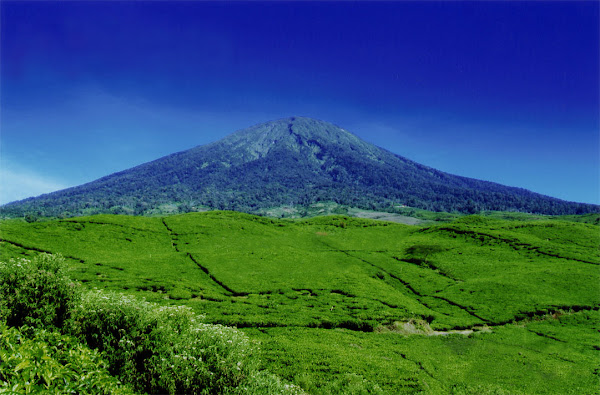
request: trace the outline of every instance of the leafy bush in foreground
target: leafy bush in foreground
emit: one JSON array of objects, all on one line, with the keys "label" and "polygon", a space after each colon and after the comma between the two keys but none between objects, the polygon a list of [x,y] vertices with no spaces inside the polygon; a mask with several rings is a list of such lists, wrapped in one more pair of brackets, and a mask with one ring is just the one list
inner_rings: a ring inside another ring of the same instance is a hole
[{"label": "leafy bush in foreground", "polygon": [[[131,390],[123,386],[107,372],[107,365],[99,353],[84,346],[71,337],[62,334],[41,329],[21,330],[17,328],[9,328],[4,324],[0,324],[0,393],[46,393],[67,394],[71,393],[86,394],[133,394]],[[34,334],[28,337],[29,332]]]},{"label": "leafy bush in foreground", "polygon": [[189,307],[161,307],[126,295],[97,291],[77,291],[66,275],[62,257],[43,254],[31,260],[19,259],[0,264],[0,392],[91,393],[130,393],[129,387],[121,387],[117,379],[130,384],[134,390],[151,393],[211,394],[216,393],[301,393],[298,387],[284,383],[277,377],[258,370],[259,359],[255,355],[257,348],[244,333],[233,328],[202,323]]},{"label": "leafy bush in foreground", "polygon": [[246,380],[257,367],[258,360],[253,357],[256,347],[242,332],[232,328],[201,323],[187,306],[161,307],[122,294],[94,291],[83,295],[80,303],[74,306],[69,326],[71,333],[95,348],[103,351],[110,364],[110,371],[125,381],[133,384],[137,390],[153,393],[204,393],[223,392],[229,388],[236,387]]},{"label": "leafy bush in foreground", "polygon": [[53,327],[58,328],[62,327],[68,315],[70,304],[75,297],[74,285],[64,271],[64,259],[59,255],[54,256],[42,254],[31,260],[22,258],[16,260],[12,259],[8,262],[0,262],[0,320],[5,321],[10,326],[18,327],[26,325],[33,327]]},{"label": "leafy bush in foreground", "polygon": [[302,388],[294,384],[284,382],[282,379],[275,375],[264,371],[255,371],[252,376],[251,379],[243,383],[239,387],[223,392],[226,394],[261,395],[272,394],[306,395],[306,393]]}]

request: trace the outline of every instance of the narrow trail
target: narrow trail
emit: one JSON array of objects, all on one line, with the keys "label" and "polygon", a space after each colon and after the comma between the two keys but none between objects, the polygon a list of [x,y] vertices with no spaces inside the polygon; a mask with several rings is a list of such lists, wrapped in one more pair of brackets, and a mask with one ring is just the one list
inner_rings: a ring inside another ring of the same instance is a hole
[{"label": "narrow trail", "polygon": [[189,253],[185,253],[188,258],[193,262],[204,272],[208,275],[210,279],[228,293],[232,294],[232,296],[244,296],[248,295],[248,293],[240,292],[238,292],[232,289],[219,280],[213,275],[210,272],[206,267],[202,265]]},{"label": "narrow trail", "polygon": [[420,361],[409,358],[406,354],[402,353],[398,354],[404,359],[407,361],[414,363],[417,367],[431,378],[436,381],[440,383],[443,383],[437,378],[427,369],[424,366]]},{"label": "narrow trail", "polygon": [[467,308],[466,307],[461,305],[446,298],[440,296],[434,295],[430,295],[431,297],[442,300],[453,306],[457,307],[472,316],[486,323],[490,322],[490,321],[482,317],[471,311]]},{"label": "narrow trail", "polygon": [[0,238],[0,242],[4,242],[23,249],[30,251],[40,252],[43,253],[53,254],[53,252],[35,247],[30,247],[20,243]]},{"label": "narrow trail", "polygon": [[440,227],[439,230],[458,235],[464,235],[468,237],[472,240],[477,240],[481,241],[480,237],[486,237],[505,244],[518,251],[525,249],[530,252],[536,253],[540,255],[579,262],[594,265],[600,265],[600,263],[561,255],[548,252],[541,250],[544,247],[524,243],[514,239],[504,238],[492,234],[469,230],[459,229],[451,227]]},{"label": "narrow trail", "polygon": [[[40,248],[27,246],[23,244],[16,242],[0,238],[0,242],[3,242],[28,251],[32,251],[49,254],[56,254],[56,252],[53,252],[49,250],[41,249]],[[74,256],[61,254],[64,258],[75,260],[81,263],[85,263],[86,262],[82,259]]]},{"label": "narrow trail", "polygon": [[[541,313],[532,312],[521,318],[514,318],[513,320],[494,323],[486,323],[484,326],[480,325],[476,325],[460,329],[453,329],[445,331],[434,331],[422,334],[433,336],[456,334],[461,334],[467,336],[475,332],[490,332],[494,328],[515,324],[516,325],[526,325],[529,323],[556,320],[556,315],[571,315],[583,311],[596,311],[600,310],[600,305],[596,306],[574,306],[570,307],[564,306]],[[525,329],[534,334],[555,341],[563,343],[568,343],[565,341],[555,337],[526,327]],[[565,313],[564,310],[570,310]]]},{"label": "narrow trail", "polygon": [[[434,270],[437,274],[447,278],[451,280],[456,283],[463,281],[448,274],[434,264],[430,262],[427,262],[428,267],[429,266],[430,270]],[[390,257],[392,258],[400,262],[401,262],[414,265],[418,267],[420,266],[416,263],[409,260],[400,258],[395,256]]]},{"label": "narrow trail", "polygon": [[160,234],[161,232],[151,229],[138,228],[136,227],[122,224],[106,222],[102,222],[89,220],[79,220],[79,219],[75,221],[71,220],[57,220],[58,224],[59,223],[80,224],[85,227],[85,224],[98,225],[104,225],[136,230],[142,232],[147,232],[151,233]]},{"label": "narrow trail", "polygon": [[549,339],[564,343],[568,343],[566,341],[562,340],[547,334],[545,334],[541,332],[535,331],[529,328],[527,328],[527,330],[539,336],[549,338]]},{"label": "narrow trail", "polygon": [[186,258],[190,260],[201,270],[209,277],[211,281],[218,285],[224,292],[224,294],[230,294],[233,296],[245,296],[249,293],[238,292],[232,289],[219,280],[204,266],[194,258],[192,254],[188,252],[184,252],[180,251],[178,244],[179,240],[178,238],[179,234],[169,227],[164,218],[162,218],[162,222],[169,234],[171,239],[171,244],[173,248],[176,252],[180,254],[184,254]]},{"label": "narrow trail", "polygon": [[[548,316],[553,316],[557,314],[564,314],[564,311],[572,311],[570,314],[585,310],[600,310],[600,305],[594,306],[551,306],[552,308],[540,311],[523,312],[509,320],[494,322],[482,317],[465,307],[449,299],[435,294],[429,295],[424,295],[411,286],[408,282],[379,266],[360,257],[353,255],[352,252],[360,252],[360,250],[344,250],[338,249],[330,245],[321,239],[319,242],[332,251],[336,251],[367,264],[383,272],[403,285],[407,290],[411,292],[419,303],[431,310],[443,315],[447,315],[436,310],[421,300],[424,296],[435,298],[443,301],[464,311],[473,317],[481,321],[481,323],[469,326],[459,327],[455,327],[445,331],[433,331],[428,335],[435,336],[454,334],[462,334],[467,336],[483,327],[490,328],[504,326],[508,324],[529,322],[533,320],[541,320]],[[555,341],[563,342],[562,340],[536,331],[530,331],[536,335],[548,338]],[[380,301],[382,303],[387,305],[387,303]],[[400,261],[402,260],[395,258]]]},{"label": "narrow trail", "polygon": [[175,251],[179,253],[180,251],[177,244],[178,240],[178,234],[173,231],[167,224],[164,218],[160,219],[168,232],[171,240],[171,245],[174,249]]},{"label": "narrow trail", "polygon": [[433,297],[444,301],[453,306],[457,307],[473,317],[485,323],[489,322],[488,320],[467,309],[467,308],[440,296],[432,295],[423,295],[415,289],[409,283],[378,265],[368,261],[360,257],[355,256],[350,252],[356,252],[359,250],[345,250],[337,249],[322,240],[319,240],[320,243],[333,251],[340,252],[350,257],[361,261],[381,271],[402,284],[405,288],[411,292],[419,303],[427,308],[440,314],[447,315],[436,310],[421,300],[425,296]]}]

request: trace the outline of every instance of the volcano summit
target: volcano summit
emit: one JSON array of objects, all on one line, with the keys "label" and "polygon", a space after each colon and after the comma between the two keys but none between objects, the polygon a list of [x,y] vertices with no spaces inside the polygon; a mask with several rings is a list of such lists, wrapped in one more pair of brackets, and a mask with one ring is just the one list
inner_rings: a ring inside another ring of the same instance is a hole
[{"label": "volcano summit", "polygon": [[262,209],[285,205],[306,206],[319,201],[332,201],[345,205],[368,209],[383,210],[399,205],[438,211],[475,213],[482,210],[517,211],[545,214],[580,214],[598,211],[598,206],[564,201],[519,188],[449,174],[420,164],[364,141],[347,131],[330,123],[305,117],[292,117],[259,124],[236,132],[218,141],[173,154],[99,179],[83,185],[7,204],[0,209],[5,216],[17,216],[33,212],[48,216],[89,214],[107,212],[145,214],[165,204],[176,203],[189,209],[198,206],[255,213]]}]

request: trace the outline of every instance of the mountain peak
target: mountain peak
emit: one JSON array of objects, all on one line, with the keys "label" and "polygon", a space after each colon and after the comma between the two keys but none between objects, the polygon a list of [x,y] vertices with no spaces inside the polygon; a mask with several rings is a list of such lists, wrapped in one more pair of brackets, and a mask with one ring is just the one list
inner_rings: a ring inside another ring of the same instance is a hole
[{"label": "mountain peak", "polygon": [[414,162],[366,142],[334,124],[306,117],[295,116],[266,122],[235,132],[221,140],[167,156],[80,186],[3,206],[2,211],[11,215],[42,211],[47,215],[74,214],[88,214],[98,212],[150,213],[167,203],[183,204],[187,207],[202,206],[255,213],[268,208],[285,205],[307,206],[318,201],[334,201],[344,205],[377,210],[389,210],[399,205],[438,211],[476,212],[481,210],[522,211],[546,214],[575,214],[598,211],[598,206],[563,201],[522,189],[448,174]]},{"label": "mountain peak", "polygon": [[372,158],[379,149],[363,141],[351,133],[331,123],[307,117],[294,116],[266,122],[235,132],[215,144],[222,144],[230,150],[244,150],[248,152],[251,159],[257,159],[263,157],[274,150],[287,150],[295,152],[301,152],[318,156],[327,147],[336,147],[340,150],[362,151],[368,157]]},{"label": "mountain peak", "polygon": [[311,118],[294,116],[270,121],[258,124],[253,126],[236,132],[227,137],[222,141],[234,141],[245,140],[249,138],[258,139],[268,139],[279,140],[288,137],[296,138],[298,136],[303,139],[328,140],[338,140],[351,136],[356,138],[354,135],[337,126],[327,122]]}]

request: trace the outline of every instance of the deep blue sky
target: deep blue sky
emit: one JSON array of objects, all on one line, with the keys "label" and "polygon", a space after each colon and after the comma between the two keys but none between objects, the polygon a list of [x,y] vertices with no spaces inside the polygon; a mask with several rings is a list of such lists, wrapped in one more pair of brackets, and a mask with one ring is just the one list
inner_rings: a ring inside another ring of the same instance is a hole
[{"label": "deep blue sky", "polygon": [[450,173],[498,182],[573,201],[599,203],[599,6],[597,2],[340,2],[130,2],[1,2],[1,184],[0,203],[87,182],[162,156],[216,140],[236,130],[269,120],[300,114],[333,122],[366,140],[411,159]]}]

